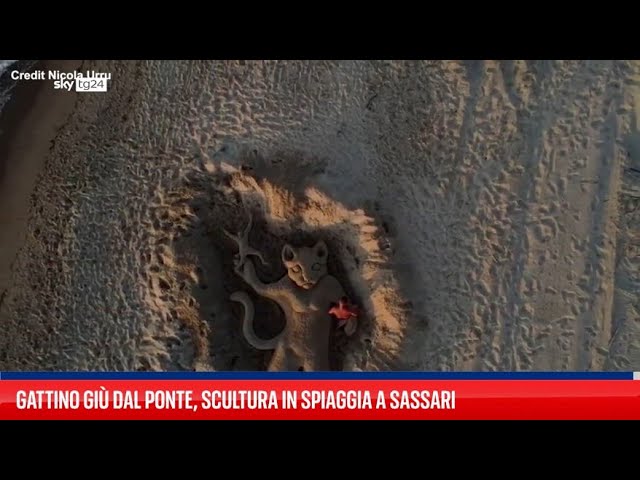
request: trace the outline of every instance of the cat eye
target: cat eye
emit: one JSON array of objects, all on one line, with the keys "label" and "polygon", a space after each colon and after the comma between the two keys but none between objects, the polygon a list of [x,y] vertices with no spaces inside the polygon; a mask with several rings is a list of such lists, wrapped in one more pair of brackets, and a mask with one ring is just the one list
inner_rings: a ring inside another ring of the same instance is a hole
[{"label": "cat eye", "polygon": [[314,271],[318,271],[322,268],[321,267],[319,263],[315,263],[314,265],[313,263],[312,270]]},{"label": "cat eye", "polygon": [[295,273],[299,273],[301,269],[300,266],[297,265],[291,268],[291,270]]}]

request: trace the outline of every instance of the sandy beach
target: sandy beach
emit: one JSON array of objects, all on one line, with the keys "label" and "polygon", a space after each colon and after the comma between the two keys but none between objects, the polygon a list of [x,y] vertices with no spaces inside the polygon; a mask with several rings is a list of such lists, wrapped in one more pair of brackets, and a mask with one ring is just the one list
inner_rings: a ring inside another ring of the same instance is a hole
[{"label": "sandy beach", "polygon": [[46,61],[36,68],[93,70],[112,74],[108,93],[81,93],[53,90],[51,82],[21,82],[0,115],[0,370],[78,371],[263,370],[272,353],[251,348],[242,335],[242,308],[229,297],[238,289],[249,293],[254,304],[256,335],[268,339],[283,329],[284,315],[276,304],[250,290],[234,271],[235,244],[222,231],[240,232],[253,219],[248,242],[269,261],[255,267],[263,282],[275,281],[286,273],[280,256],[285,244],[312,246],[320,239],[328,246],[328,269],[361,310],[355,335],[332,328],[330,346],[332,370],[640,370],[640,64],[633,61],[575,61]]}]

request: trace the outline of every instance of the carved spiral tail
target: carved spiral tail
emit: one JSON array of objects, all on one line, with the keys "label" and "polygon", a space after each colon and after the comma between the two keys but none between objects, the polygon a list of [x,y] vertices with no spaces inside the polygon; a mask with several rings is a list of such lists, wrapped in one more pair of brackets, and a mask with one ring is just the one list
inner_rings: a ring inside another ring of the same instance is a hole
[{"label": "carved spiral tail", "polygon": [[272,338],[267,340],[259,338],[255,333],[253,325],[255,311],[253,302],[247,293],[242,291],[239,291],[232,294],[230,298],[231,300],[242,304],[244,309],[243,328],[243,333],[248,343],[253,347],[259,350],[271,350],[275,349],[280,338],[281,333]]}]

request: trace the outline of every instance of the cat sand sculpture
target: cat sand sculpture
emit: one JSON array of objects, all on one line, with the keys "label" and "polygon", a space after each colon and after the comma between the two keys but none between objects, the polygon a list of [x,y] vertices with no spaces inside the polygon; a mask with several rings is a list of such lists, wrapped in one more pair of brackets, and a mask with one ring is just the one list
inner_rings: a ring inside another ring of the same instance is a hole
[{"label": "cat sand sculpture", "polygon": [[[312,247],[302,247],[296,248],[288,244],[282,248],[281,257],[287,272],[281,279],[273,283],[263,283],[257,276],[254,264],[248,257],[256,256],[266,263],[259,252],[248,245],[248,235],[251,224],[251,217],[248,226],[240,236],[226,234],[238,243],[239,252],[234,259],[234,271],[259,295],[275,301],[283,310],[286,320],[285,328],[274,337],[269,339],[261,339],[255,333],[253,325],[254,319],[254,305],[248,294],[242,290],[231,294],[231,300],[242,304],[244,309],[243,333],[247,341],[258,350],[275,350],[266,370],[273,371],[329,371],[329,343],[332,320],[328,312],[334,303],[345,296],[344,289],[336,278],[329,274],[327,268],[328,249],[324,241],[319,241]],[[357,319],[353,317],[344,324],[345,333],[350,336],[356,331]]]}]

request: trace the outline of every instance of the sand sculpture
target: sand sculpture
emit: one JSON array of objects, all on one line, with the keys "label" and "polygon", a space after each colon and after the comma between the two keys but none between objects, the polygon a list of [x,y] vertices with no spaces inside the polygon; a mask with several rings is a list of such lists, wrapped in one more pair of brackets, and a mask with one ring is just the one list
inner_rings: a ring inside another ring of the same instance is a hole
[{"label": "sand sculpture", "polygon": [[[281,252],[281,258],[288,272],[279,280],[268,284],[262,282],[258,277],[250,256],[258,257],[263,263],[267,264],[261,253],[248,245],[248,236],[252,222],[250,217],[247,227],[238,236],[224,232],[238,244],[238,252],[234,260],[235,272],[260,295],[276,302],[283,310],[286,320],[285,328],[275,337],[268,339],[261,339],[256,335],[253,327],[254,317],[254,308],[252,300],[245,291],[237,291],[231,295],[231,300],[242,304],[244,309],[243,333],[248,342],[255,348],[262,350],[275,350],[268,366],[269,371],[329,371],[329,343],[332,320],[328,312],[332,304],[345,296],[345,291],[337,279],[328,273],[327,268],[328,248],[324,241],[319,241],[312,247],[295,247],[286,243]],[[357,321],[354,317],[344,324],[345,333],[350,336],[356,331]]]}]

